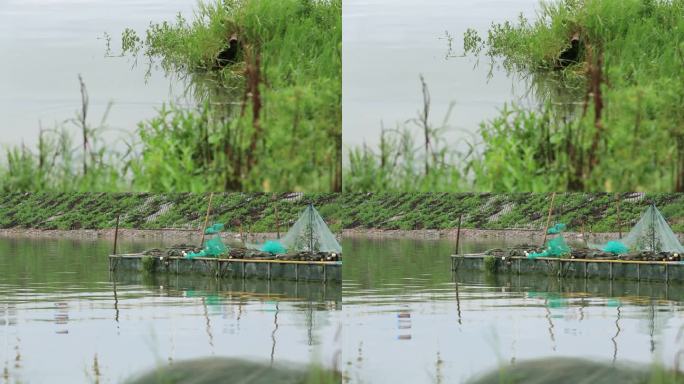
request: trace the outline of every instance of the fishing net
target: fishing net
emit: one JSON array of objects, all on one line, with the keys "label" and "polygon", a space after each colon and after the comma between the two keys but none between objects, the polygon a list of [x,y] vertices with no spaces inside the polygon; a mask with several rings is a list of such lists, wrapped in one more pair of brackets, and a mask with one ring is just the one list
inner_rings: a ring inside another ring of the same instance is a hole
[{"label": "fishing net", "polygon": [[228,253],[229,249],[221,240],[220,233],[224,228],[223,224],[215,224],[205,230],[205,235],[213,235],[213,237],[205,241],[203,249],[198,253],[190,252],[185,255],[185,258],[192,259],[198,257],[218,257]]},{"label": "fishing net", "polygon": [[296,222],[283,237],[277,241],[271,240],[261,244],[248,244],[247,248],[256,249],[273,254],[279,254],[305,252],[328,252],[341,254],[342,248],[316,209],[310,204],[301,214]]},{"label": "fishing net", "polygon": [[559,257],[570,253],[570,248],[567,244],[562,236],[557,237],[549,240],[546,244],[546,248],[543,252],[537,253],[529,253],[527,257],[529,258],[548,257]]},{"label": "fishing net", "polygon": [[218,223],[216,223],[211,226],[205,229],[205,235],[211,235],[219,233],[224,230],[224,224]]},{"label": "fishing net", "polygon": [[280,241],[283,246],[290,252],[329,252],[342,253],[342,248],[316,209],[310,204],[306,208],[297,221]]},{"label": "fishing net", "polygon": [[532,252],[527,255],[527,257],[532,259],[542,257],[559,257],[570,253],[570,249],[562,235],[562,233],[566,228],[565,224],[561,223],[557,223],[547,231],[547,234],[557,235],[557,236],[547,241],[545,250],[539,253]]},{"label": "fishing net", "polygon": [[641,218],[628,234],[622,239],[622,243],[632,251],[674,252],[684,252],[684,248],[679,241],[664,218],[655,205],[651,205],[643,214]]},{"label": "fishing net", "polygon": [[324,252],[341,254],[342,248],[316,209],[310,204],[300,215],[297,221],[281,239],[277,240],[268,240],[261,244],[246,244],[247,248],[269,253],[273,255],[304,252]]},{"label": "fishing net", "polygon": [[617,255],[626,253],[630,250],[629,249],[625,244],[620,241],[608,241],[601,249],[602,251],[610,253]]},{"label": "fishing net", "polygon": [[659,252],[684,252],[684,248],[679,241],[677,237],[673,232],[660,212],[654,205],[650,205],[642,215],[640,219],[627,235],[623,239],[610,241],[602,245],[592,245],[589,247],[618,255],[627,253],[631,251],[636,252],[646,251]]},{"label": "fishing net", "polygon": [[559,234],[565,230],[566,229],[566,225],[562,223],[557,223],[552,227],[547,230],[547,234]]},{"label": "fishing net", "polygon": [[260,248],[261,252],[266,252],[272,254],[272,255],[283,254],[287,253],[287,249],[278,241],[266,241]]}]

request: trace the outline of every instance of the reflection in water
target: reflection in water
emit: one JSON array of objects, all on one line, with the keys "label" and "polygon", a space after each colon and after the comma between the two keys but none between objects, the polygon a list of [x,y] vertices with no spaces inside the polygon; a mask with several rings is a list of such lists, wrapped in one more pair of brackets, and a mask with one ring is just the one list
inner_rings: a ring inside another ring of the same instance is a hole
[{"label": "reflection in water", "polygon": [[[449,256],[453,250],[453,241],[373,240],[349,239],[342,245],[350,256],[344,267],[343,297],[346,339],[343,346],[345,377],[364,382],[435,382],[439,372],[444,382],[462,382],[506,362],[520,363],[539,357],[579,357],[609,364],[651,363],[658,360],[671,367],[677,352],[682,346],[674,341],[679,328],[684,326],[683,308],[684,286],[642,282],[561,279],[543,276],[490,275],[479,273],[451,272]],[[476,243],[465,241],[464,252],[477,252],[489,248],[511,245],[497,242]],[[410,314],[410,339],[397,339],[397,320],[408,320],[409,316],[397,314]],[[402,361],[401,367],[396,367],[396,361]]]},{"label": "reflection in water", "polygon": [[276,344],[276,339],[275,335],[278,329],[278,303],[275,303],[274,325],[274,328],[271,334],[272,342],[273,342],[271,350],[271,365],[273,365],[275,352]]},{"label": "reflection in water", "polygon": [[[236,280],[166,274],[109,273],[107,255],[111,250],[111,242],[89,241],[0,239],[0,358],[7,381],[42,382],[49,379],[58,382],[120,382],[132,374],[183,360],[206,356],[229,357],[233,356],[275,364],[293,362],[307,365],[313,360],[329,367],[340,348],[336,341],[341,305],[341,287],[317,283],[253,280]],[[158,242],[123,242],[119,243],[121,252],[133,252],[166,245]]]}]

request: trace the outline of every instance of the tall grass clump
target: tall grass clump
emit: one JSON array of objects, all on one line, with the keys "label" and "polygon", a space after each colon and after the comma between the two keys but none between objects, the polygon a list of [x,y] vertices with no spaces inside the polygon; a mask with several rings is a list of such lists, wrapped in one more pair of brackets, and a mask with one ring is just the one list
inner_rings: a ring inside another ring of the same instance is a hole
[{"label": "tall grass clump", "polygon": [[[209,183],[213,189],[242,190],[291,190],[334,191],[341,190],[341,0],[258,0],[242,1],[224,0],[211,3],[201,3],[191,23],[179,15],[175,23],[151,24],[144,38],[127,29],[122,36],[123,53],[147,59],[147,66],[160,66],[167,74],[187,80],[188,89],[198,101],[198,107],[190,109],[171,106],[161,110],[158,117],[141,124],[140,134],[143,144],[143,156],[136,169],[135,182],[147,189],[154,189],[162,179],[162,188],[182,186],[193,190]],[[237,53],[231,62],[221,63],[217,59],[232,39],[237,41]]]},{"label": "tall grass clump", "polygon": [[[684,27],[684,0],[562,0],[543,4],[535,22],[531,22],[521,16],[516,23],[494,24],[485,39],[470,29],[465,36],[466,53],[489,56],[491,65],[499,65],[510,73],[523,77],[539,97],[540,105],[535,110],[514,106],[505,108],[500,116],[482,125],[484,151],[481,157],[473,160],[476,188],[492,190],[513,190],[525,187],[534,190],[623,190],[684,191]],[[573,61],[564,65],[558,59],[571,49],[574,39],[578,48]]]},{"label": "tall grass clump", "polygon": [[[42,130],[36,150],[21,146],[7,149],[5,163],[0,165],[0,189],[7,191],[185,191],[341,191],[341,0],[215,0],[199,3],[192,21],[179,16],[172,22],[152,23],[143,36],[128,28],[122,34],[122,55],[132,57],[137,65],[146,65],[149,73],[156,67],[186,85],[186,93],[195,102],[190,107],[169,103],[159,110],[157,116],[140,123],[132,138],[126,138],[125,145],[105,145],[104,136],[106,115],[97,128],[89,122],[87,90],[81,79],[82,106],[74,119],[57,125],[54,130]],[[105,35],[109,54],[109,35]]]},{"label": "tall grass clump", "polygon": [[7,192],[18,191],[115,191],[126,187],[125,178],[121,177],[127,173],[129,152],[118,152],[111,149],[113,144],[104,140],[103,135],[108,129],[106,122],[109,106],[97,126],[90,121],[88,92],[83,80],[79,74],[81,97],[81,105],[74,117],[57,124],[51,129],[40,127],[38,142],[35,148],[30,148],[24,145],[6,148],[4,162],[0,162],[0,190]]},{"label": "tall grass clump", "polygon": [[[464,154],[449,148],[444,157],[450,159],[443,174],[433,173],[430,182],[435,190],[508,192],[525,191],[543,192],[560,190],[579,191],[644,191],[661,192],[684,191],[684,36],[684,0],[558,0],[541,3],[537,16],[532,22],[521,15],[517,20],[493,24],[485,37],[470,29],[464,35],[465,54],[488,59],[491,68],[499,68],[522,80],[537,103],[531,106],[505,105],[497,117],[481,123],[478,138],[470,143],[470,151]],[[422,190],[428,173],[420,175],[408,149],[414,142],[391,147],[382,139],[378,154],[365,148],[352,148],[345,178],[345,190]],[[412,172],[404,172],[405,164]],[[391,156],[397,152],[405,156]]]},{"label": "tall grass clump", "polygon": [[364,146],[350,149],[344,177],[344,191],[448,191],[458,189],[463,182],[461,170],[451,165],[462,156],[449,148],[444,137],[447,130],[451,107],[439,126],[433,123],[431,113],[431,100],[428,86],[421,75],[420,79],[423,98],[423,104],[414,117],[392,129],[381,128],[379,149],[374,150]]}]

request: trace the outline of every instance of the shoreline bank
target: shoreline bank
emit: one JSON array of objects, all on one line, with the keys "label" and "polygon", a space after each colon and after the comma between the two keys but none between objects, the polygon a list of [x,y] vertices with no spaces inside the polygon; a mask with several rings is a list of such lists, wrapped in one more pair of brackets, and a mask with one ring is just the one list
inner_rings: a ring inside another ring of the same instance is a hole
[{"label": "shoreline bank", "polygon": [[[115,229],[88,229],[66,230],[51,230],[16,228],[9,229],[0,229],[0,238],[54,239],[95,240],[113,240],[115,236]],[[157,240],[198,241],[202,237],[200,229],[141,229],[119,228],[118,235],[118,240]],[[254,233],[252,234],[245,234],[245,241],[261,241],[277,237],[277,233]],[[221,234],[223,240],[237,241],[241,241],[241,234],[232,232],[225,232]]]},{"label": "shoreline bank", "polygon": [[[343,230],[342,237],[353,239],[401,239],[424,240],[455,240],[457,236],[457,229],[435,230],[389,230],[356,228]],[[51,239],[63,238],[81,240],[114,240],[115,229],[41,230],[43,229],[12,228],[8,229],[0,229],[0,237],[7,238],[18,238]],[[140,229],[120,228],[118,236],[122,240],[163,240],[194,241],[201,239],[201,231],[197,229]],[[465,229],[461,230],[461,239],[474,239],[523,240],[533,242],[541,242],[543,238],[543,231],[538,230],[518,229],[493,230],[487,229]],[[588,243],[603,242],[618,238],[618,233],[612,232],[586,233]],[[244,233],[244,239],[249,242],[259,242],[269,239],[277,238],[277,234],[269,231],[264,233]],[[242,237],[238,232],[224,232],[221,236],[224,240],[235,241],[241,241]],[[579,232],[565,232],[564,237],[570,241],[584,241],[584,236]],[[684,239],[684,233],[676,234],[680,240]]]}]

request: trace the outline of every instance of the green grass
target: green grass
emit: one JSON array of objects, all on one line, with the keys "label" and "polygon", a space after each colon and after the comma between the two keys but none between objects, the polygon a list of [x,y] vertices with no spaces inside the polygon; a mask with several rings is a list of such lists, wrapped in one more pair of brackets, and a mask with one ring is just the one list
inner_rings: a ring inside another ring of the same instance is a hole
[{"label": "green grass", "polygon": [[[385,153],[381,148],[379,155],[367,156],[359,149],[352,149],[351,161],[345,174],[345,190],[422,190],[427,183],[437,190],[505,192],[528,191],[640,191],[659,192],[684,191],[684,96],[684,0],[557,0],[541,3],[536,20],[532,22],[521,16],[518,20],[493,24],[485,37],[470,29],[463,38],[466,54],[488,58],[491,67],[499,67],[526,82],[539,103],[535,107],[508,105],[492,120],[482,122],[478,140],[483,143],[477,152],[459,153],[453,150],[447,151],[449,171],[432,175],[427,172],[416,172],[418,168],[409,161],[401,162],[398,167],[411,166],[414,173],[394,174],[388,183],[382,176],[383,168],[378,160]],[[568,47],[573,34],[578,34],[581,44],[578,63],[559,69],[558,56]],[[371,184],[376,176],[384,183]]]},{"label": "green grass", "polygon": [[[589,0],[585,1],[563,0],[543,5],[538,21],[532,23],[522,18],[516,23],[495,24],[485,41],[472,32],[467,36],[467,51],[476,54],[483,53],[510,72],[528,79],[543,105],[536,111],[515,106],[505,109],[499,117],[483,125],[482,134],[485,144],[484,156],[473,161],[478,188],[493,190],[586,190],[619,191],[632,190],[665,191],[684,191],[684,114],[681,107],[684,95],[684,1],[634,0]],[[559,53],[569,45],[570,37],[579,33],[582,44],[579,62],[560,71],[554,68]]]},{"label": "green grass", "polygon": [[465,182],[463,171],[452,165],[462,159],[462,155],[451,150],[443,136],[447,129],[451,108],[440,124],[435,124],[430,117],[430,95],[428,86],[421,75],[420,80],[422,85],[423,105],[417,116],[403,124],[399,124],[393,129],[381,128],[379,147],[375,150],[366,146],[351,148],[348,153],[348,163],[344,171],[344,191],[349,192],[374,191],[418,191],[429,192],[461,190]]},{"label": "green grass", "polygon": [[[187,87],[187,91],[197,103],[190,107],[169,104],[161,109],[156,117],[140,123],[132,138],[127,138],[125,152],[103,145],[102,131],[106,129],[104,122],[93,129],[85,113],[78,116],[78,134],[63,124],[42,136],[37,148],[8,148],[6,164],[0,165],[0,189],[7,191],[263,191],[340,191],[341,184],[341,0],[216,0],[208,3],[200,2],[192,20],[187,20],[179,15],[175,21],[151,24],[143,36],[128,28],[122,35],[122,53],[151,70],[158,65],[168,76],[181,80]],[[238,36],[240,47],[235,62],[220,69],[215,59],[232,36]],[[81,110],[87,110],[88,100],[86,94]]]},{"label": "green grass", "polygon": [[[275,232],[277,222],[282,233],[294,223],[309,202],[313,203],[333,232],[354,228],[401,229],[456,229],[460,214],[463,214],[462,228],[497,229],[532,229],[541,231],[545,227],[551,194],[462,194],[436,193],[323,193],[305,194],[295,200],[291,194],[241,193],[223,193],[213,195],[210,222],[224,223],[228,231]],[[121,228],[155,229],[172,228],[199,229],[204,221],[210,194],[47,193],[13,193],[0,195],[0,228],[73,229],[91,229],[114,228],[118,214]],[[563,193],[556,195],[552,221],[565,223],[573,231],[612,232],[618,230],[616,195],[612,194]],[[673,229],[678,232],[684,232],[684,194],[651,194],[643,196],[622,193],[620,197],[620,221],[623,234],[633,226],[651,201],[655,203]]]}]

